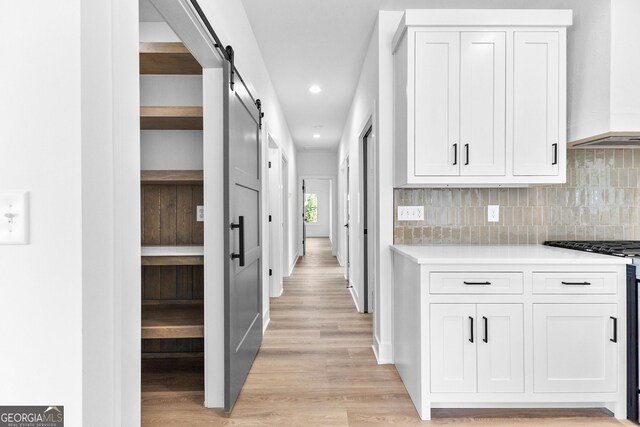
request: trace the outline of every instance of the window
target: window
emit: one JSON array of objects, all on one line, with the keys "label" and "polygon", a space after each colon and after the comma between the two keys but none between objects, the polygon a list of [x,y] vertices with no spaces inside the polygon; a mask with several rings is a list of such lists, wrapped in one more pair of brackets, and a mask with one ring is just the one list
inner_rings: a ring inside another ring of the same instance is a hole
[{"label": "window", "polygon": [[305,222],[310,223],[318,223],[318,202],[316,193],[305,193],[304,216]]}]

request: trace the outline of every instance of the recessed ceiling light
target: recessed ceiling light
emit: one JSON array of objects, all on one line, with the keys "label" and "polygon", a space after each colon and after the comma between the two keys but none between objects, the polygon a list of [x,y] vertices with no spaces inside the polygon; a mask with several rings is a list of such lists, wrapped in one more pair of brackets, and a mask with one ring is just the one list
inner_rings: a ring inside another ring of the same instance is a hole
[{"label": "recessed ceiling light", "polygon": [[320,138],[320,134],[316,134],[318,133],[314,134],[313,133],[313,137],[314,139],[318,139]]},{"label": "recessed ceiling light", "polygon": [[320,93],[322,90],[319,86],[314,84],[315,85],[310,86],[309,91],[314,94]]}]

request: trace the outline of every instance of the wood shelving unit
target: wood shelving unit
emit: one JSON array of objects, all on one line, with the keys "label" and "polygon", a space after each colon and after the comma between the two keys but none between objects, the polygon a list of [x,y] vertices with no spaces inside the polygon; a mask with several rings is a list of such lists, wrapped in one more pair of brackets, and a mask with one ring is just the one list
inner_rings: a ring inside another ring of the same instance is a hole
[{"label": "wood shelving unit", "polygon": [[146,170],[141,172],[141,184],[203,184],[203,171],[199,170]]},{"label": "wood shelving unit", "polygon": [[146,75],[151,74],[197,75],[202,75],[202,67],[182,43],[166,42],[141,42],[139,45],[139,50],[140,74]]},{"label": "wood shelving unit", "polygon": [[182,304],[177,305],[147,305],[142,307],[142,339],[190,338],[204,338],[204,310],[203,305],[197,304],[188,305]]},{"label": "wood shelving unit", "polygon": [[140,108],[140,122],[141,130],[203,130],[203,108],[191,106],[146,106]]},{"label": "wood shelving unit", "polygon": [[[196,218],[197,207],[204,205],[203,170],[143,170],[140,177],[141,203],[141,285],[142,391],[191,391],[204,389],[204,224]],[[140,79],[153,79],[162,84],[173,84],[177,81],[188,85],[196,83],[202,74],[202,67],[182,43],[139,43]],[[140,131],[159,130],[191,131],[203,129],[203,108],[199,106],[174,106],[170,90],[168,96],[160,96],[162,106],[140,106]],[[173,75],[171,79],[158,79],[144,75]],[[168,156],[160,146],[156,155]],[[148,90],[163,90],[154,83]],[[163,133],[162,138],[170,138],[174,133]],[[194,97],[193,104],[202,105]]]}]

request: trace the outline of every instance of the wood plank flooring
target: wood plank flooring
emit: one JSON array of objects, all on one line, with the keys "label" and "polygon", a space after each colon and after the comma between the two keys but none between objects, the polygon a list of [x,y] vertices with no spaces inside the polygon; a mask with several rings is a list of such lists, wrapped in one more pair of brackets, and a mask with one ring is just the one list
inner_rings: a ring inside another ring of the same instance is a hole
[{"label": "wood plank flooring", "polygon": [[156,372],[152,378],[153,384],[143,384],[142,426],[216,426],[221,425],[282,426],[359,426],[392,425],[476,426],[587,426],[602,427],[634,424],[616,421],[604,410],[434,410],[432,422],[421,422],[393,365],[377,365],[371,347],[371,315],[357,314],[343,276],[343,270],[331,254],[328,239],[308,238],[308,254],[299,260],[293,275],[285,280],[283,297],[271,299],[271,319],[263,344],[232,414],[228,416],[221,411],[203,408],[202,379],[196,375],[191,389],[187,388],[180,374],[168,374],[166,384]]}]

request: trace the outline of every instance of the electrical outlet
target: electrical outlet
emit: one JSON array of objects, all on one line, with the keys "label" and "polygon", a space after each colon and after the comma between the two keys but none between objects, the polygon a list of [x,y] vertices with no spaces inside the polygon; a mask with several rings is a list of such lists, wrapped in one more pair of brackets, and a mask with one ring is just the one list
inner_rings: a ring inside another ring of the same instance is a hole
[{"label": "electrical outlet", "polygon": [[197,222],[203,222],[204,220],[204,206],[200,205],[198,206],[197,207]]},{"label": "electrical outlet", "polygon": [[488,217],[488,222],[499,222],[499,205],[488,205],[488,214],[487,219]]},{"label": "electrical outlet", "polygon": [[424,220],[424,206],[399,206],[397,214],[398,218],[398,221],[420,221]]}]

